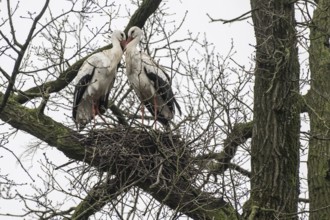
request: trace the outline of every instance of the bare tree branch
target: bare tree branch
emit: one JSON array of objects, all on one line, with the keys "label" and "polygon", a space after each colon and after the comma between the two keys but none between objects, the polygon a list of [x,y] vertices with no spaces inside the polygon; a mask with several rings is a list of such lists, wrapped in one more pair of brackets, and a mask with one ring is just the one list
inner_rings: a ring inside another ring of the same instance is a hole
[{"label": "bare tree branch", "polygon": [[209,22],[223,22],[223,24],[230,23],[237,21],[240,21],[245,20],[251,17],[249,14],[251,14],[254,10],[258,10],[259,9],[255,9],[251,10],[235,18],[227,20],[225,19],[215,19],[211,17],[208,13],[206,14],[210,19],[211,21]]},{"label": "bare tree branch", "polygon": [[[85,198],[75,209],[70,219],[73,219],[88,220],[90,216],[94,214],[101,209],[104,205],[108,204],[111,200],[115,198],[120,194],[122,193],[121,184],[122,184],[119,178],[115,178],[110,180],[104,182],[104,183],[96,185],[93,189],[89,191],[87,196]],[[125,188],[126,191],[130,188]]]},{"label": "bare tree branch", "polygon": [[181,179],[179,182],[175,183],[175,186],[168,189],[161,187],[150,188],[149,186],[153,183],[149,180],[142,182],[137,183],[138,186],[147,192],[159,201],[161,201],[174,210],[179,210],[184,213],[188,216],[194,219],[202,219],[206,220],[217,219],[239,219],[238,215],[230,204],[224,201],[223,198],[215,198],[208,194],[192,187],[190,183]]},{"label": "bare tree branch", "polygon": [[[10,4],[10,0],[7,0],[7,8],[9,23],[10,24],[11,34],[13,38],[14,44],[21,48],[21,50],[23,46],[17,41],[16,36],[15,30],[12,19],[14,12],[12,13]],[[16,50],[14,46],[11,47],[18,53],[21,53],[17,50]],[[8,42],[10,41],[5,37],[4,39]],[[17,3],[16,8],[14,11],[18,8],[18,4]]]},{"label": "bare tree branch", "polygon": [[[253,122],[250,122],[246,123],[236,124],[233,129],[231,135],[230,133],[224,142],[224,150],[219,153],[215,153],[203,155],[196,157],[197,160],[201,160],[206,162],[202,162],[208,164],[205,166],[210,168],[210,172],[220,174],[227,170],[230,165],[230,163],[231,159],[235,156],[238,146],[246,142],[246,140],[252,137],[252,132]],[[213,159],[216,160],[216,163],[210,163],[208,162]]]},{"label": "bare tree branch", "polygon": [[250,178],[251,178],[251,172],[241,167],[236,164],[231,163],[227,166],[229,166],[229,168],[233,169],[245,176],[246,176]]},{"label": "bare tree branch", "polygon": [[156,11],[158,7],[162,0],[143,0],[142,3],[139,8],[135,12],[132,16],[128,24],[125,29],[125,31],[126,35],[130,27],[135,26],[142,28],[149,17],[152,14]]},{"label": "bare tree branch", "polygon": [[[0,105],[0,113],[1,113],[6,105],[7,101],[14,86],[16,79],[17,74],[19,73],[19,69],[26,50],[31,41],[34,31],[38,22],[45,12],[48,6],[50,0],[46,0],[46,1],[40,13],[35,18],[27,38],[24,44],[25,45],[20,46],[20,50],[13,69],[10,81],[8,82],[8,86],[4,95],[4,96]],[[9,0],[8,0],[7,5],[8,3],[8,12],[10,15],[10,11]],[[17,43],[14,33],[12,33],[14,38],[14,41]],[[12,27],[12,25],[11,19],[9,20]],[[13,26],[12,28],[12,32],[14,32],[14,31]]]}]

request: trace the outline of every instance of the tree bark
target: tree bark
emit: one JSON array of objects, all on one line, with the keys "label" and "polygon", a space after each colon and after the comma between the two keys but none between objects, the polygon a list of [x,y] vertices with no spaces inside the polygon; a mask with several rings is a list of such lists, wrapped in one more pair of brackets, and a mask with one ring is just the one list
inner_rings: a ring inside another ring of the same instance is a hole
[{"label": "tree bark", "polygon": [[254,122],[251,151],[251,166],[252,168],[250,208],[249,219],[275,219],[283,217],[293,219],[297,219],[296,214],[297,210],[299,183],[298,175],[299,161],[299,132],[300,126],[298,98],[299,94],[299,67],[296,43],[297,41],[295,29],[294,10],[294,4],[288,0],[251,0],[252,12],[252,16],[257,43],[256,48],[256,61],[254,95]]},{"label": "tree bark", "polygon": [[330,84],[330,28],[330,0],[319,0],[318,5],[314,13],[312,23],[310,30],[310,52],[311,88],[307,96],[308,109],[310,120],[310,125],[311,137],[309,143],[308,168],[309,199],[310,203],[310,219],[328,219],[330,215],[330,134]]},{"label": "tree bark", "polygon": [[[120,186],[120,182],[118,177],[113,179],[109,180],[104,183],[94,186],[93,189],[88,192],[88,194],[78,206],[74,209],[74,213],[71,215],[70,219],[75,220],[75,219],[84,220],[88,220],[90,216],[101,210],[105,205],[109,203],[109,201],[114,199],[119,195],[122,193]],[[70,218],[65,218],[62,220],[67,220]],[[129,189],[130,188],[123,190],[125,191]]]}]

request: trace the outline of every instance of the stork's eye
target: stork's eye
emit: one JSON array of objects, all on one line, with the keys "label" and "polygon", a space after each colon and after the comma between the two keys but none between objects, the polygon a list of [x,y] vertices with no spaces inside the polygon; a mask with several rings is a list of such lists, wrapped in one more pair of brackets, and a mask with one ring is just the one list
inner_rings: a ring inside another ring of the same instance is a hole
[{"label": "stork's eye", "polygon": [[124,38],[124,34],[122,33],[121,32],[121,37]]}]

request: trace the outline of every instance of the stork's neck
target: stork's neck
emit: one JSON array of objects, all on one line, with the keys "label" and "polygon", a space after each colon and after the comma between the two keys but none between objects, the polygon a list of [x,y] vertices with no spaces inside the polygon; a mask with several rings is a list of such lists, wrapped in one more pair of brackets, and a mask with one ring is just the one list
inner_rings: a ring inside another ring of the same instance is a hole
[{"label": "stork's neck", "polygon": [[122,55],[123,53],[122,49],[120,45],[120,42],[116,39],[111,41],[113,42],[112,43],[113,47],[111,49],[103,51],[114,63],[119,63]]},{"label": "stork's neck", "polygon": [[130,42],[127,44],[126,49],[126,53],[130,53],[137,50],[137,48],[136,48],[140,40],[140,38],[138,37],[136,38],[135,38]]},{"label": "stork's neck", "polygon": [[138,57],[139,51],[137,48],[137,44],[139,43],[139,39],[135,38],[133,40],[129,42],[126,46],[125,54],[126,68],[126,73],[129,77],[130,76],[135,74],[133,73],[140,72],[141,66],[141,60],[139,56]]},{"label": "stork's neck", "polygon": [[113,41],[112,39],[113,49],[117,50],[121,50],[122,51],[120,43],[117,39],[114,39]]}]

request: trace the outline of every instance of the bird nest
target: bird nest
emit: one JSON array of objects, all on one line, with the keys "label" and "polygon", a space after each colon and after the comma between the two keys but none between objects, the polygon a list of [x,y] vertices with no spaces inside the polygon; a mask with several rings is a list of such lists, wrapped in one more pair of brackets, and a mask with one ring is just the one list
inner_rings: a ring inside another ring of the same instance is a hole
[{"label": "bird nest", "polygon": [[93,150],[93,157],[99,169],[105,171],[110,172],[115,175],[121,174],[127,176],[134,176],[134,179],[149,179],[156,183],[162,180],[167,181],[173,179],[175,174],[179,173],[183,175],[189,173],[189,161],[191,157],[191,153],[188,148],[185,142],[181,140],[180,136],[153,130],[147,130],[143,128],[122,128],[118,128],[99,130],[93,130],[85,140],[86,147]]}]

